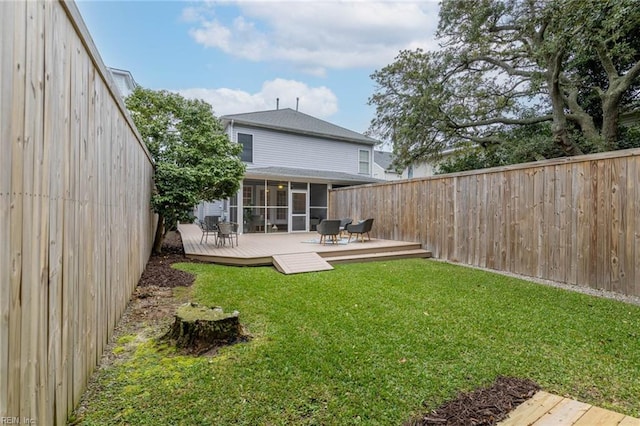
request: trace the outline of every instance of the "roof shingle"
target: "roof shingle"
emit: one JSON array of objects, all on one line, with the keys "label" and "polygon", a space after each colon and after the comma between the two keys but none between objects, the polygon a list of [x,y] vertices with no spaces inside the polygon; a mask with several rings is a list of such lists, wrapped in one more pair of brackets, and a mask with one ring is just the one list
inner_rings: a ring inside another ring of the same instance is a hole
[{"label": "roof shingle", "polygon": [[360,143],[373,146],[379,143],[379,141],[359,133],[333,124],[289,108],[280,109],[247,113],[227,115],[221,117],[221,120],[227,125],[232,122],[237,124],[307,135]]}]

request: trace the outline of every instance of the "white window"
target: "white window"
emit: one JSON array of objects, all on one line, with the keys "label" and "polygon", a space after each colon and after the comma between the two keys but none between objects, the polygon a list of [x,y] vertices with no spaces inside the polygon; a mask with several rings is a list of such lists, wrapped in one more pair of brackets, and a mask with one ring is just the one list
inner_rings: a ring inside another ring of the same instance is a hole
[{"label": "white window", "polygon": [[358,173],[361,174],[365,174],[369,175],[370,173],[370,151],[368,150],[359,150],[359,169]]}]

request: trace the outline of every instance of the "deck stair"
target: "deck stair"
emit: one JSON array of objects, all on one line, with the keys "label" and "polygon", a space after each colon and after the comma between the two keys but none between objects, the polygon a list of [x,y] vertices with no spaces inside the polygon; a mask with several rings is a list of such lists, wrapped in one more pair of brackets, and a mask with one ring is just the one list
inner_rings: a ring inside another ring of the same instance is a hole
[{"label": "deck stair", "polygon": [[306,272],[310,272],[330,270],[335,269],[330,264],[316,253],[312,252],[305,252],[303,253],[273,255],[273,264],[277,270],[284,274],[293,274]]},{"label": "deck stair", "polygon": [[432,258],[432,252],[422,249],[420,243],[411,245],[407,245],[400,247],[373,247],[369,249],[355,251],[325,252],[317,253],[331,264],[376,261],[390,260],[412,258]]}]

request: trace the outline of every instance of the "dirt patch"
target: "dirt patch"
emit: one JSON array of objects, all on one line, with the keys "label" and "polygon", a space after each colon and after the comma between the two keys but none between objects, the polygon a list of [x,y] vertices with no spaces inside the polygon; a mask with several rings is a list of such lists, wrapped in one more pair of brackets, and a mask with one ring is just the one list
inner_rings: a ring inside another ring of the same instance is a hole
[{"label": "dirt patch", "polygon": [[510,411],[534,395],[541,388],[536,383],[528,379],[505,377],[498,377],[494,384],[488,387],[465,393],[460,393],[457,398],[444,404],[437,409],[406,422],[404,426],[434,426],[438,425],[457,426],[485,426],[494,425],[506,418]]},{"label": "dirt patch", "polygon": [[152,255],[149,260],[136,288],[133,293],[129,304],[116,330],[120,334],[132,334],[139,333],[144,329],[150,329],[144,334],[151,335],[158,335],[159,329],[169,325],[172,320],[177,306],[185,302],[184,298],[189,294],[185,291],[183,297],[178,300],[174,295],[174,288],[179,287],[190,287],[196,279],[192,274],[174,269],[170,266],[174,263],[190,261],[185,258],[181,239],[178,232],[169,232],[164,242],[162,255]]}]

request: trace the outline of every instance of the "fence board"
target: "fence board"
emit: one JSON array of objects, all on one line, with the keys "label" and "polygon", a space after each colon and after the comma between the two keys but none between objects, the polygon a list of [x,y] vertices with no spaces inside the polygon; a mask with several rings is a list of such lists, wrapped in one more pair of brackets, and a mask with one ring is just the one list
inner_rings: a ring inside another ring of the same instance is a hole
[{"label": "fence board", "polygon": [[634,260],[633,274],[628,274],[626,281],[634,283],[631,289],[627,289],[625,293],[640,295],[640,183],[640,165],[638,161],[634,161],[629,169],[633,172],[630,175],[631,180],[634,184],[627,186],[630,190],[631,195],[630,199],[633,200],[632,214],[627,216],[627,218],[633,226],[628,228],[629,239],[633,238],[633,242],[628,247],[629,252],[627,255]]},{"label": "fence board", "polygon": [[625,235],[626,225],[623,218],[625,200],[620,195],[625,192],[626,180],[626,167],[625,162],[613,158],[611,170],[611,202],[610,206],[611,218],[611,230],[610,239],[611,243],[610,260],[610,274],[611,290],[615,292],[620,292],[620,281],[624,275],[624,256],[620,256],[622,247],[625,245]]},{"label": "fence board", "polygon": [[[640,150],[636,149],[468,172],[404,181],[338,189],[330,192],[330,214],[336,217],[351,216],[362,211],[368,211],[375,218],[374,235],[410,240],[416,238],[438,258],[599,289],[640,296],[640,205]],[[383,198],[402,201],[396,207],[390,208],[379,200]],[[414,207],[419,211],[411,212],[409,207]],[[417,194],[424,194],[424,201]]]},{"label": "fence board", "polygon": [[47,78],[45,89],[45,143],[52,145],[57,142],[57,149],[50,150],[49,209],[49,269],[48,316],[49,320],[48,331],[48,388],[47,393],[53,401],[46,405],[54,424],[63,424],[66,419],[66,412],[55,407],[67,405],[65,374],[67,367],[63,362],[62,312],[63,308],[63,282],[62,278],[63,254],[64,183],[62,172],[65,166],[64,151],[58,142],[69,139],[67,128],[69,107],[67,94],[69,78],[54,78],[54,76],[66,76],[70,74],[69,51],[64,41],[63,32],[57,30],[65,20],[65,16],[61,8],[56,3],[49,3],[50,17],[52,24],[47,27],[45,57],[45,71]]},{"label": "fence board", "polygon": [[3,24],[0,29],[0,148],[0,258],[0,360],[0,418],[28,418],[40,424],[65,424],[68,415],[78,401],[107,341],[148,259],[152,244],[154,219],[148,203],[151,193],[153,169],[148,152],[141,142],[73,3],[54,1],[0,2]]},{"label": "fence board", "polygon": [[[14,44],[6,44],[0,59],[0,91],[4,95],[0,97],[0,152],[4,153],[0,157],[0,253],[12,253],[11,229],[12,195],[12,163],[14,139],[14,127],[12,110],[13,106]],[[12,325],[10,318],[12,303],[12,256],[0,255],[0,348],[13,348],[14,343],[10,331]],[[6,389],[8,392],[0,392],[0,413],[8,412],[10,408],[16,414],[18,410],[10,406],[9,393],[15,390],[9,386],[12,371],[10,349],[0,351],[0,389]],[[0,27],[0,39],[9,40],[17,34],[16,23],[18,10],[6,2],[0,2],[0,14],[5,22]]]},{"label": "fence board", "polygon": [[12,87],[11,94],[13,100],[11,108],[11,168],[12,172],[11,179],[10,245],[10,259],[11,275],[10,280],[9,337],[9,369],[8,374],[7,409],[18,416],[21,411],[21,401],[22,391],[20,386],[21,376],[21,368],[20,361],[22,345],[21,337],[22,308],[21,304],[22,278],[23,202],[24,197],[22,165],[25,161],[24,148],[24,131],[25,119],[24,115],[26,83],[26,53],[23,48],[26,42],[27,20],[26,3],[21,3],[14,8],[14,35],[6,40],[12,41],[8,45],[12,60],[12,66],[8,76],[11,80]]}]

